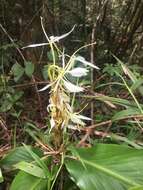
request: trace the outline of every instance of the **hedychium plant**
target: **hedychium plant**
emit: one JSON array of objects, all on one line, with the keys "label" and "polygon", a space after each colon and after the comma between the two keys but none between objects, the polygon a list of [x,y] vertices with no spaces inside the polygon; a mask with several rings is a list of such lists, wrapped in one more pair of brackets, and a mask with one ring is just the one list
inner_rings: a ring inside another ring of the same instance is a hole
[{"label": "hedychium plant", "polygon": [[[78,112],[74,112],[74,109],[72,105],[71,94],[73,94],[84,91],[84,87],[83,86],[79,86],[78,81],[78,79],[87,75],[89,71],[89,67],[96,68],[94,69],[99,69],[98,67],[91,63],[85,60],[85,58],[81,56],[76,56],[79,50],[87,46],[82,47],[75,52],[72,56],[67,55],[64,50],[60,50],[58,47],[57,42],[62,39],[66,37],[74,30],[75,26],[73,27],[71,31],[63,35],[58,37],[53,37],[55,36],[48,37],[44,28],[42,18],[41,19],[41,25],[46,38],[48,42],[48,43],[41,44],[37,44],[26,46],[29,47],[35,47],[45,45],[49,45],[51,50],[53,63],[49,65],[47,73],[48,73],[49,81],[50,81],[48,85],[47,85],[39,91],[44,91],[50,88],[50,97],[49,104],[47,107],[47,109],[50,114],[50,132],[54,134],[53,140],[53,144],[54,142],[56,148],[59,148],[62,143],[63,136],[63,132],[64,130],[65,132],[68,127],[80,128],[80,127],[85,125],[84,121],[82,120],[91,120],[91,119],[87,117],[82,115]],[[77,83],[75,84],[68,79],[68,75],[70,75],[75,78],[76,78]],[[76,61],[79,61],[83,65],[82,67],[76,66]],[[55,54],[58,54],[59,60],[58,58],[59,63],[58,64],[56,58]],[[75,97],[74,95],[73,98]]]},{"label": "hedychium plant", "polygon": [[[49,103],[47,107],[50,117],[50,127],[48,133],[49,137],[52,133],[53,148],[49,144],[45,144],[38,139],[35,138],[39,146],[25,145],[16,148],[6,155],[0,161],[0,182],[4,182],[4,177],[2,176],[3,170],[6,173],[15,171],[16,175],[9,189],[12,190],[65,190],[75,189],[86,190],[143,190],[143,150],[138,150],[134,148],[126,146],[113,144],[96,144],[96,146],[85,148],[80,148],[76,147],[70,142],[66,143],[64,139],[65,134],[68,128],[78,130],[85,125],[85,121],[92,119],[81,114],[82,109],[77,113],[74,108],[75,93],[84,92],[85,87],[81,85],[80,80],[88,74],[90,68],[100,69],[97,66],[87,61],[82,57],[76,54],[83,48],[90,45],[83,46],[70,56],[66,54],[65,50],[59,49],[58,44],[59,40],[68,36],[74,29],[74,26],[71,31],[59,37],[48,37],[44,28],[42,18],[41,19],[41,26],[48,42],[46,43],[29,45],[27,48],[32,47],[36,47],[46,45],[50,46],[53,59],[53,63],[49,65],[48,70],[49,84],[39,90],[40,92],[48,89],[50,94]],[[81,66],[76,66],[76,61],[80,62]],[[71,77],[75,78],[74,82],[70,80]],[[59,57],[57,61],[56,57],[56,52]],[[18,168],[20,171],[16,173]]]}]

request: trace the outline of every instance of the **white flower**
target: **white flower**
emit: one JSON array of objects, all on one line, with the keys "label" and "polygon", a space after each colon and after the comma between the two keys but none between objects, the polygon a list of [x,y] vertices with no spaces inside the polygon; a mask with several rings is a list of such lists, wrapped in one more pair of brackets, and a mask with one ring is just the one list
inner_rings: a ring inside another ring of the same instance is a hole
[{"label": "white flower", "polygon": [[84,68],[78,67],[79,68],[75,68],[69,71],[66,72],[69,73],[73,76],[75,77],[79,77],[86,76],[89,71],[88,70]]},{"label": "white flower", "polygon": [[[64,34],[60,36],[57,36],[53,37],[55,36],[51,36],[50,35],[49,40],[51,43],[57,42],[60,42],[58,41],[66,37],[72,33],[75,28],[76,25],[73,26],[73,27],[69,32]],[[23,47],[22,49],[33,47],[37,47],[44,46],[50,44],[50,43],[40,43],[38,44],[33,44]]]},{"label": "white flower", "polygon": [[75,113],[72,114],[71,114],[70,118],[73,123],[78,124],[83,126],[86,124],[81,120],[86,120],[90,121],[92,119],[85,116]]},{"label": "white flower", "polygon": [[64,35],[53,37],[55,36],[50,36],[50,38],[49,38],[51,42],[60,42],[58,41],[66,37],[72,33],[75,28],[76,25],[74,25],[72,29],[67,33],[63,34]]},{"label": "white flower", "polygon": [[82,63],[87,66],[89,66],[96,69],[101,69],[90,62],[86,61],[84,57],[80,56],[78,56],[73,59]]},{"label": "white flower", "polygon": [[74,92],[72,93],[80,92],[84,91],[84,88],[73,84],[71,82],[63,80],[64,84],[64,86],[65,86],[68,91],[69,89],[69,92]]}]

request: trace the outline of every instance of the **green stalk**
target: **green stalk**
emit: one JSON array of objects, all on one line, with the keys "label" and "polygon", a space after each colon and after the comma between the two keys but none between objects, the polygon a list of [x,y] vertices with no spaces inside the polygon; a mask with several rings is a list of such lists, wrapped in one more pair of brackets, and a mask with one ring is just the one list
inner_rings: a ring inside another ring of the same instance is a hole
[{"label": "green stalk", "polygon": [[57,172],[51,187],[50,190],[53,190],[54,185],[61,170],[64,163],[64,153],[62,153],[61,162],[61,164]]},{"label": "green stalk", "polygon": [[[41,23],[42,29],[46,38],[49,43],[51,49],[53,60],[53,62],[54,66],[56,63],[55,59],[55,55],[53,45],[53,41],[52,43],[48,36],[45,30],[43,23],[43,19],[41,16]],[[55,75],[53,72],[53,77],[54,79],[54,75]]]}]

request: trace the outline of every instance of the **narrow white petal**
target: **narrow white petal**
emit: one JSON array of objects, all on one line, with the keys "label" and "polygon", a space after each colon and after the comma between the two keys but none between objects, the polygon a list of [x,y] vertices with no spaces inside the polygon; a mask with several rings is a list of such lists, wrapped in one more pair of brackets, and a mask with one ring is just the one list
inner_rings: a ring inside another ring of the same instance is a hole
[{"label": "narrow white petal", "polygon": [[77,117],[78,116],[74,114],[70,116],[72,117],[70,118],[73,123],[78,124],[84,126],[85,124],[82,120]]},{"label": "narrow white petal", "polygon": [[78,68],[73,69],[67,72],[68,74],[69,72],[72,76],[76,77],[79,77],[86,76],[88,72],[88,70],[87,69],[78,67]]},{"label": "narrow white petal", "polygon": [[70,34],[72,33],[75,28],[76,25],[74,25],[72,29],[67,33],[63,34],[64,35],[53,37],[55,36],[50,36],[50,40],[53,42],[57,42],[62,39],[66,37]]},{"label": "narrow white petal", "polygon": [[69,92],[80,92],[84,91],[84,88],[82,87],[80,87],[71,83],[71,82],[63,80],[64,84],[68,91],[69,89]]},{"label": "narrow white petal", "polygon": [[70,115],[72,116],[70,118],[73,123],[78,124],[83,126],[86,124],[81,120],[86,120],[90,121],[91,119],[91,118],[81,115],[76,114],[78,113],[74,113]]},{"label": "narrow white petal", "polygon": [[39,92],[47,90],[50,86],[52,86],[53,83],[51,83],[47,85],[46,86],[39,90],[38,89]]},{"label": "narrow white petal", "polygon": [[65,67],[65,57],[64,50],[63,48],[62,57],[62,65],[64,69]]},{"label": "narrow white petal", "polygon": [[33,44],[20,48],[23,49],[34,47],[38,47],[48,45],[50,43],[41,43],[39,44]]},{"label": "narrow white petal", "polygon": [[71,129],[76,129],[78,128],[74,125],[68,125],[68,128]]},{"label": "narrow white petal", "polygon": [[73,130],[77,130],[80,131],[80,127],[75,125],[69,125],[66,127]]},{"label": "narrow white petal", "polygon": [[91,121],[92,119],[88,117],[81,115],[77,115],[77,117],[83,120],[86,120]]},{"label": "narrow white petal", "polygon": [[51,129],[50,127],[49,134],[55,126],[56,124],[53,118],[51,118],[50,121],[50,125]]},{"label": "narrow white petal", "polygon": [[84,57],[80,56],[76,56],[78,57],[75,57],[75,60],[79,61],[85,65],[89,66],[96,69],[101,69],[90,62],[86,61]]},{"label": "narrow white petal", "polygon": [[54,126],[55,128],[55,122],[53,118],[51,118],[50,120],[51,130]]}]

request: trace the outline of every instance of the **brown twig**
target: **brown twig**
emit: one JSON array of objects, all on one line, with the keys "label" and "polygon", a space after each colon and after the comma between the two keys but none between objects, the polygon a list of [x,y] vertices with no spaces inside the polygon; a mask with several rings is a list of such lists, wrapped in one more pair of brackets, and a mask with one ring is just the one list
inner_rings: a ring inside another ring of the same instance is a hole
[{"label": "brown twig", "polygon": [[[106,132],[99,131],[95,130],[96,128],[102,126],[106,125],[110,125],[112,124],[112,120],[108,120],[108,121],[103,122],[89,126],[81,129],[81,130],[86,132],[86,133],[83,137],[78,144],[78,146],[81,146],[93,132],[94,129],[94,134],[98,136],[105,137],[109,136],[110,135]],[[133,116],[128,116],[124,118],[120,119],[122,120],[131,119],[136,119],[134,120],[139,119],[143,119],[143,115],[131,115]]]},{"label": "brown twig", "polygon": [[14,86],[11,87],[16,88],[29,87],[30,87],[36,84],[37,85],[43,84],[47,84],[50,83],[46,81],[36,82],[37,81],[23,84],[12,85]]},{"label": "brown twig", "polygon": [[9,144],[2,146],[0,146],[0,157],[3,157],[4,154],[8,152],[6,151],[8,151],[12,148],[8,145]]},{"label": "brown twig", "polygon": [[[112,120],[110,120],[96,124],[92,125],[88,127],[83,128],[82,130],[85,131],[91,130],[101,126],[106,125],[112,124]],[[128,116],[121,119],[119,120],[133,119],[143,119],[143,115],[130,115],[132,116]]]}]

